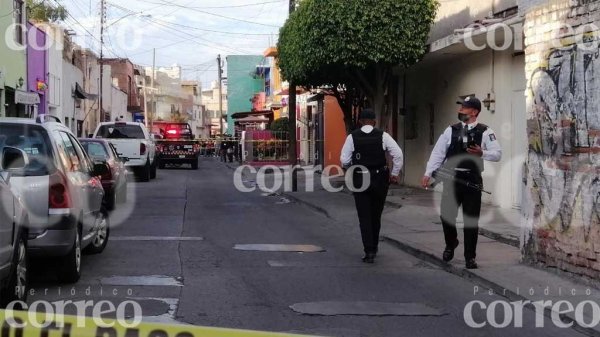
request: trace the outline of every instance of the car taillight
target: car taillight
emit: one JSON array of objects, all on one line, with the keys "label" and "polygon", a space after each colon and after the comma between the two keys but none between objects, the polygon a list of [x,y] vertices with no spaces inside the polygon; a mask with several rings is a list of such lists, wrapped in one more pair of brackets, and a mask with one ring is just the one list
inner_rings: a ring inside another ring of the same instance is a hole
[{"label": "car taillight", "polygon": [[68,209],[72,206],[66,178],[62,172],[58,171],[50,176],[49,201],[49,209]]},{"label": "car taillight", "polygon": [[194,152],[198,152],[200,149],[200,145],[198,144],[194,144],[193,147]]},{"label": "car taillight", "polygon": [[140,155],[145,155],[146,151],[146,145],[144,143],[140,143]]},{"label": "car taillight", "polygon": [[172,129],[165,131],[168,133],[166,134],[173,135],[177,135],[177,133],[178,133],[176,129]]}]

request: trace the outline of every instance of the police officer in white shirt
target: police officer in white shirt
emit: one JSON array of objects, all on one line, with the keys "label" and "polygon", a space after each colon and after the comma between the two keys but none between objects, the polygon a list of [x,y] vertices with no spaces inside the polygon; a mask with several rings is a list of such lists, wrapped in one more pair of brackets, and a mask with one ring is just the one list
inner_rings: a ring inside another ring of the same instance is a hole
[{"label": "police officer in white shirt", "polygon": [[478,267],[476,261],[476,248],[478,236],[478,224],[481,206],[481,190],[467,186],[466,182],[482,187],[482,173],[484,169],[484,161],[499,162],[503,153],[493,130],[484,124],[476,122],[481,110],[481,101],[475,97],[471,96],[457,102],[460,106],[458,117],[460,122],[448,127],[438,140],[428,161],[426,171],[422,180],[422,186],[427,188],[435,171],[442,167],[446,171],[453,172],[455,180],[444,182],[444,188],[441,205],[441,216],[446,246],[443,252],[443,261],[450,262],[454,256],[454,251],[459,243],[457,236],[456,221],[459,206],[463,207],[464,229],[464,255],[467,269],[474,269]]},{"label": "police officer in white shirt", "polygon": [[[376,123],[376,115],[372,109],[363,109],[359,115],[359,122],[362,126],[348,136],[342,149],[341,162],[344,167],[348,167],[352,165],[361,165],[354,169],[354,185],[358,190],[362,185],[363,177],[368,174],[370,178],[370,183],[367,189],[362,192],[354,191],[354,197],[359,220],[365,255],[362,262],[373,263],[378,250],[379,236],[381,225],[381,217],[384,207],[390,183],[397,183],[399,174],[403,164],[403,155],[399,146],[389,134],[374,127]],[[387,166],[387,153],[391,154],[393,165],[391,173]],[[359,167],[366,167],[367,171],[362,172]]]}]

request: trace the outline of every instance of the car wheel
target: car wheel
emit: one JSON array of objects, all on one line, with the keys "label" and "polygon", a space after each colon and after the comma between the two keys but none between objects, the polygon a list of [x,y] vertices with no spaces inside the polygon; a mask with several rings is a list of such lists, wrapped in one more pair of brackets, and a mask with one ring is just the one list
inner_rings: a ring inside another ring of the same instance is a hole
[{"label": "car wheel", "polygon": [[198,170],[198,159],[193,160],[191,162],[191,166],[192,170]]},{"label": "car wheel", "polygon": [[[27,240],[25,232],[22,232],[19,236],[16,244],[14,250],[10,276],[5,288],[2,288],[0,292],[0,308],[5,308],[10,303],[14,301],[20,301],[25,302],[27,297],[29,281],[27,244]],[[21,308],[15,307],[16,310]]]},{"label": "car wheel", "polygon": [[107,212],[105,210],[101,210],[97,219],[98,223],[98,230],[94,238],[88,247],[87,246],[83,253],[90,254],[97,254],[102,253],[107,245],[109,237],[110,231],[109,220]]},{"label": "car wheel", "polygon": [[156,158],[151,165],[151,170],[150,177],[151,179],[155,179],[157,175],[157,167]]},{"label": "car wheel", "polygon": [[150,163],[147,161],[145,165],[139,170],[141,170],[140,175],[140,180],[143,182],[148,182],[150,179],[151,170]]},{"label": "car wheel", "polygon": [[61,282],[68,283],[73,283],[77,282],[80,278],[81,274],[81,259],[82,255],[81,244],[81,234],[79,228],[76,233],[74,242],[72,247],[70,251],[66,256],[61,259],[58,270],[58,278]]},{"label": "car wheel", "polygon": [[158,159],[158,165],[159,169],[165,169],[166,167],[166,163],[162,160]]}]

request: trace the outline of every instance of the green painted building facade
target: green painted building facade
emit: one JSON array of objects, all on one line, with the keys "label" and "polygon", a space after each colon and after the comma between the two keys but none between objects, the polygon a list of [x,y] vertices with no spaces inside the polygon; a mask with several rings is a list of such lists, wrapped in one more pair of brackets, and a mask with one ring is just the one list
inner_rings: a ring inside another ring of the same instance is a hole
[{"label": "green painted building facade", "polygon": [[[26,49],[27,33],[25,28],[25,6],[24,1],[18,0],[0,0],[0,116],[23,116],[25,112],[25,105],[15,103],[15,97],[17,90],[27,91]],[[21,31],[17,30],[13,24],[21,23],[23,28]]]},{"label": "green painted building facade", "polygon": [[256,72],[257,66],[261,65],[265,62],[265,58],[260,55],[231,55],[226,57],[227,63],[227,81],[228,91],[227,100],[228,104],[227,115],[227,134],[234,135],[234,122],[231,117],[234,113],[251,111],[252,107],[252,99],[255,94],[264,90],[264,80],[261,76],[256,76]]}]

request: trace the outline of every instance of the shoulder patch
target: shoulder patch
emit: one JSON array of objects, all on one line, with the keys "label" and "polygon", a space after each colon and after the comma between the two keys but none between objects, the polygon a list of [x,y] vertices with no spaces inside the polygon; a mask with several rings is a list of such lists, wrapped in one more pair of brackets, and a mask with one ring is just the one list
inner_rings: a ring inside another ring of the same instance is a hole
[{"label": "shoulder patch", "polygon": [[496,137],[494,133],[492,133],[489,135],[490,141],[494,142],[492,141],[496,141]]}]

